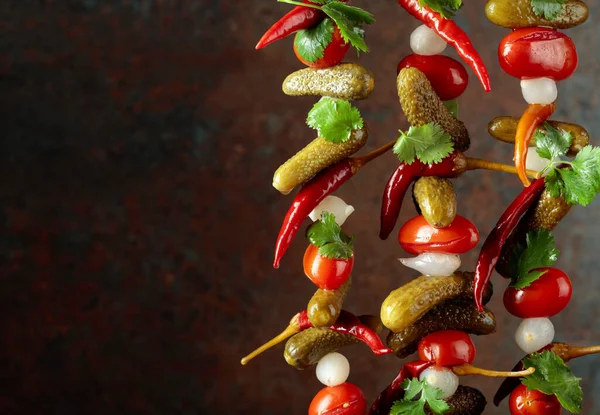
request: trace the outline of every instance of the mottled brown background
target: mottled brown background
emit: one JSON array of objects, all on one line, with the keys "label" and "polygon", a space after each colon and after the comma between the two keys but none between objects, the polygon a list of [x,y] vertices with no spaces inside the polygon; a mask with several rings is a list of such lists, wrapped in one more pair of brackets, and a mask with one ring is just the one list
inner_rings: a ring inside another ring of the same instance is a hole
[{"label": "mottled brown background", "polygon": [[[306,242],[297,239],[278,272],[271,267],[273,243],[290,198],[279,195],[269,184],[276,167],[315,136],[302,122],[314,99],[290,98],[279,92],[282,79],[298,67],[289,39],[258,53],[252,48],[263,31],[289,8],[272,0],[0,0],[0,331],[0,413],[10,414],[303,414],[320,386],[312,371],[299,372],[284,363],[281,346],[242,369],[238,358],[282,328],[292,314],[304,307],[315,287],[302,275],[301,258]],[[376,313],[387,293],[415,276],[395,261],[402,253],[393,238],[384,243],[377,238],[380,193],[396,162],[390,155],[369,166],[338,193],[358,209],[347,226],[357,237],[355,284],[346,307],[357,313]],[[582,344],[599,343],[600,204],[575,209],[556,234],[563,253],[559,265],[572,276],[575,291],[573,303],[555,321],[558,339]],[[377,87],[370,100],[358,104],[371,128],[370,150],[386,142],[407,125],[398,105],[394,83],[396,63],[409,52],[408,34],[419,24],[390,1],[355,1],[373,12],[379,22],[367,32],[372,51],[358,60],[376,73]],[[496,64],[495,47],[506,31],[485,21],[482,0],[468,2],[457,20],[471,36],[491,72],[494,92],[486,95],[473,79],[460,103],[462,116],[474,137],[471,154],[509,163],[511,147],[494,141],[486,134],[487,121],[499,114],[519,114],[524,108],[517,81],[501,73]],[[590,23],[570,31],[582,54],[577,74],[560,85],[559,118],[582,123],[593,133],[600,130],[598,81],[600,36],[596,16]],[[460,194],[460,213],[476,222],[484,236],[520,188],[515,176],[471,173],[455,182]],[[518,320],[506,314],[497,295],[491,305],[498,315],[498,334],[477,340],[480,366],[507,370],[522,354],[511,339]],[[392,379],[401,363],[393,357],[375,358],[364,346],[346,350],[352,366],[351,381],[361,385],[370,401]],[[592,357],[573,362],[573,372],[584,378],[585,414],[599,414],[600,358]],[[471,378],[491,398],[499,381]],[[478,249],[463,259],[472,268]],[[488,409],[487,414],[508,413],[506,407]],[[407,203],[402,220],[415,214]],[[592,12],[598,17],[600,6],[592,1]]]}]

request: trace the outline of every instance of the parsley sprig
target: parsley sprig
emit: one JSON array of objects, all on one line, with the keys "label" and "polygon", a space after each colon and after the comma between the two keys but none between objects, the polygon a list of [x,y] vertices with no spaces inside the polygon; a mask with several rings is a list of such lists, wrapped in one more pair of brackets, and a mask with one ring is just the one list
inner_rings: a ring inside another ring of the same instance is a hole
[{"label": "parsley sprig", "polygon": [[422,7],[426,5],[428,8],[436,12],[440,13],[441,16],[447,19],[451,19],[455,15],[455,11],[459,10],[463,6],[462,0],[419,0],[419,3]]},{"label": "parsley sprig", "polygon": [[554,265],[558,259],[559,251],[555,246],[555,240],[552,234],[546,230],[535,230],[527,233],[526,238],[526,245],[518,244],[514,247],[510,263],[511,268],[510,273],[512,279],[511,286],[519,290],[527,287],[544,275],[548,271],[537,271],[536,268],[548,267]]},{"label": "parsley sprig", "polygon": [[401,134],[393,148],[393,152],[397,155],[400,161],[410,165],[417,159],[426,164],[433,164],[438,163],[453,152],[454,148],[452,141],[451,136],[442,129],[439,124],[434,123],[430,123],[422,126],[416,127],[411,126],[407,133],[400,131]]},{"label": "parsley sprig", "polygon": [[375,23],[375,19],[372,14],[360,8],[354,6],[350,6],[339,0],[311,0],[317,4],[304,3],[293,0],[277,0],[281,2],[305,7],[314,8],[322,11],[330,18],[322,20],[316,27],[299,31],[295,39],[295,45],[298,52],[303,58],[312,63],[323,57],[325,48],[331,43],[334,29],[335,28],[333,22],[337,26],[344,41],[351,44],[358,52],[368,52],[369,50],[365,40],[365,32],[362,25]]},{"label": "parsley sprig", "polygon": [[358,109],[352,105],[347,101],[327,97],[323,97],[320,101],[315,104],[309,113],[306,121],[308,125],[318,131],[319,136],[330,142],[337,143],[341,143],[347,141],[351,136],[352,131],[363,128],[364,122]]},{"label": "parsley sprig", "polygon": [[431,387],[426,381],[420,381],[416,379],[408,379],[403,382],[402,387],[406,390],[403,399],[395,402],[390,411],[390,415],[421,415],[425,413],[425,405],[427,404],[430,410],[437,414],[443,414],[450,410],[449,405],[440,398],[443,396],[443,391],[438,388]]},{"label": "parsley sprig", "polygon": [[310,226],[307,231],[307,237],[311,244],[319,248],[319,255],[333,259],[350,259],[353,255],[353,239],[342,232],[341,227],[335,222],[335,215],[328,212],[323,212],[321,219]]},{"label": "parsley sprig", "polygon": [[531,0],[531,6],[533,10],[536,15],[541,16],[548,20],[554,20],[562,12],[563,4],[569,0]]},{"label": "parsley sprig", "polygon": [[556,396],[563,407],[570,412],[575,413],[579,413],[582,407],[583,393],[579,383],[581,379],[574,376],[561,358],[556,353],[549,351],[545,351],[531,355],[523,360],[525,369],[532,367],[536,369],[532,374],[522,378],[522,382],[529,390],[537,390],[545,394]]},{"label": "parsley sprig", "polygon": [[541,173],[549,172],[545,179],[546,187],[552,196],[557,197],[562,196],[569,204],[578,204],[585,206],[591,203],[600,191],[600,148],[589,145],[584,147],[571,162],[560,158],[566,155],[573,138],[571,134],[566,132],[561,132],[545,122],[545,132],[538,132],[535,136],[537,151],[541,157],[552,160]]}]

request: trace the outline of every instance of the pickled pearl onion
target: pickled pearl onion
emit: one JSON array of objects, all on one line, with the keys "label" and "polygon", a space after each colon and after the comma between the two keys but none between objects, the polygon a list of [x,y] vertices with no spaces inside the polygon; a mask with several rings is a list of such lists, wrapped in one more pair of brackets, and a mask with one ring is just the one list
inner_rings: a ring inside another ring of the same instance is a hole
[{"label": "pickled pearl onion", "polygon": [[[530,147],[527,154],[526,163],[526,168],[530,170],[539,171],[543,170],[550,164],[551,160],[543,158],[538,154],[535,147]],[[544,173],[544,177],[550,172],[548,171]],[[558,158],[553,161],[559,160]]]},{"label": "pickled pearl onion", "polygon": [[451,369],[441,366],[434,366],[424,370],[419,377],[420,381],[426,380],[427,384],[435,388],[442,390],[443,394],[439,399],[447,399],[456,393],[459,385],[459,379],[457,375],[453,373]]},{"label": "pickled pearl onion", "polygon": [[345,383],[349,376],[350,370],[349,362],[346,357],[339,353],[334,352],[327,355],[320,359],[316,368],[316,376],[321,383],[327,386],[337,386]]},{"label": "pickled pearl onion", "polygon": [[525,353],[529,354],[537,351],[550,343],[554,340],[555,330],[551,321],[547,318],[531,318],[527,319],[524,319],[518,327],[515,336],[515,340],[518,345]]},{"label": "pickled pearl onion", "polygon": [[447,45],[446,41],[441,38],[436,32],[425,25],[421,25],[412,32],[410,36],[410,47],[415,54],[429,56],[440,54],[446,49]]},{"label": "pickled pearl onion", "polygon": [[461,265],[460,255],[440,253],[422,253],[416,257],[410,258],[402,258],[398,260],[403,264],[408,267],[416,270],[427,276],[443,277],[452,275]]},{"label": "pickled pearl onion", "polygon": [[320,220],[323,212],[329,212],[335,216],[336,223],[340,226],[342,226],[350,215],[355,211],[354,207],[345,203],[343,199],[335,196],[328,196],[318,205],[317,205],[309,215],[310,219],[314,222]]},{"label": "pickled pearl onion", "polygon": [[555,81],[549,78],[536,78],[534,79],[529,79],[521,80],[521,86],[523,97],[528,104],[532,104],[549,105],[556,101],[558,94],[557,86]]}]

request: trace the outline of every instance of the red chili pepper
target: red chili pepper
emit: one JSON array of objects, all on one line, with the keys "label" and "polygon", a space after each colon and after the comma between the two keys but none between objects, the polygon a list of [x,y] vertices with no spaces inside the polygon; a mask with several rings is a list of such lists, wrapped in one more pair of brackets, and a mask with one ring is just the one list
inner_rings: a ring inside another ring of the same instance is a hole
[{"label": "red chili pepper", "polygon": [[461,57],[474,71],[482,84],[485,91],[487,92],[491,91],[490,79],[485,66],[481,58],[472,44],[470,39],[466,33],[452,20],[443,18],[439,13],[433,11],[424,5],[422,6],[418,0],[398,0],[398,3],[412,15],[421,21],[430,28],[436,31],[436,33],[448,43],[453,46]]},{"label": "red chili pepper", "polygon": [[431,165],[425,165],[417,159],[411,164],[402,163],[390,178],[386,186],[383,197],[381,213],[381,219],[380,238],[386,240],[393,230],[396,224],[402,205],[404,197],[411,183],[421,177],[433,176],[446,178],[457,177],[466,170],[466,160],[461,152],[456,151],[439,163]]},{"label": "red chili pepper", "polygon": [[388,415],[394,402],[403,398],[405,392],[401,384],[407,379],[418,378],[423,371],[431,366],[435,365],[435,362],[428,362],[419,360],[405,364],[392,382],[377,398],[367,413],[367,415]]},{"label": "red chili pepper", "polygon": [[555,103],[547,105],[532,104],[528,106],[518,124],[515,139],[514,160],[518,175],[522,182],[526,187],[531,184],[526,174],[526,160],[531,139],[537,127],[551,116],[556,108]]},{"label": "red chili pepper", "polygon": [[480,312],[484,312],[482,301],[484,291],[490,279],[491,275],[500,255],[502,248],[510,234],[517,225],[521,217],[540,196],[545,187],[545,180],[542,178],[533,181],[531,186],[524,189],[521,193],[510,205],[503,214],[498,222],[486,240],[483,246],[476,265],[474,281],[474,297],[477,308]]}]

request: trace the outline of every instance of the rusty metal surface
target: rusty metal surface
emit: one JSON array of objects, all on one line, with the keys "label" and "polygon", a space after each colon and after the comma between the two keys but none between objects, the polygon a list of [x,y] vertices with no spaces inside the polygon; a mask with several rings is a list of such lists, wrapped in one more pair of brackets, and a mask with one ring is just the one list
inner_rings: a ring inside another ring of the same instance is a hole
[{"label": "rusty metal surface", "polygon": [[[277,272],[271,266],[273,243],[290,198],[279,195],[269,184],[276,167],[315,136],[303,120],[314,99],[285,97],[280,91],[282,79],[299,66],[288,39],[257,53],[252,47],[263,31],[288,8],[273,1],[159,0],[3,0],[0,4],[0,102],[1,106],[0,179],[0,412],[4,414],[303,414],[320,386],[312,371],[299,372],[287,366],[278,347],[242,369],[238,358],[279,331],[296,311],[305,307],[314,287],[302,274],[301,261],[305,243],[297,239]],[[353,288],[346,307],[358,314],[378,312],[380,303],[390,291],[414,276],[395,261],[402,253],[393,238],[384,243],[377,238],[380,194],[396,163],[390,155],[369,166],[338,193],[358,209],[348,223],[348,232],[356,234],[357,256]],[[559,265],[574,279],[574,302],[554,320],[558,340],[587,344],[600,343],[599,300],[600,203],[575,209],[556,233],[562,255]],[[372,51],[358,60],[376,73],[377,85],[372,98],[358,104],[371,128],[370,149],[381,145],[406,126],[394,89],[395,65],[409,52],[408,35],[419,24],[392,2],[355,1],[371,10],[379,22],[367,32]],[[474,139],[470,154],[510,162],[511,148],[488,137],[486,123],[496,115],[517,115],[525,108],[517,81],[501,73],[496,63],[496,46],[506,31],[485,21],[481,3],[468,1],[458,20],[470,34],[490,70],[494,92],[485,95],[472,74],[469,89],[460,100],[462,116]],[[600,6],[592,1],[592,21],[569,32],[582,52],[578,73],[560,85],[558,118],[583,124],[595,137],[600,128],[600,95],[594,85],[600,73],[597,57],[600,39],[595,22]],[[473,220],[484,236],[520,188],[517,177],[488,173],[469,173],[455,182],[460,196],[459,213]],[[490,303],[498,318],[499,333],[477,340],[479,366],[508,370],[522,354],[511,339],[519,320],[504,312],[500,294]],[[361,386],[370,401],[392,379],[401,363],[393,357],[376,358],[362,345],[345,351],[351,362],[350,380]],[[585,397],[584,414],[599,414],[600,404],[594,392],[600,388],[600,358],[589,357],[572,362],[573,371],[582,378]],[[465,378],[491,398],[500,381]],[[473,267],[478,248],[463,258],[467,267]],[[489,408],[485,414],[507,414],[507,406]],[[402,221],[415,214],[407,203]],[[494,277],[501,294],[504,282]]]}]

